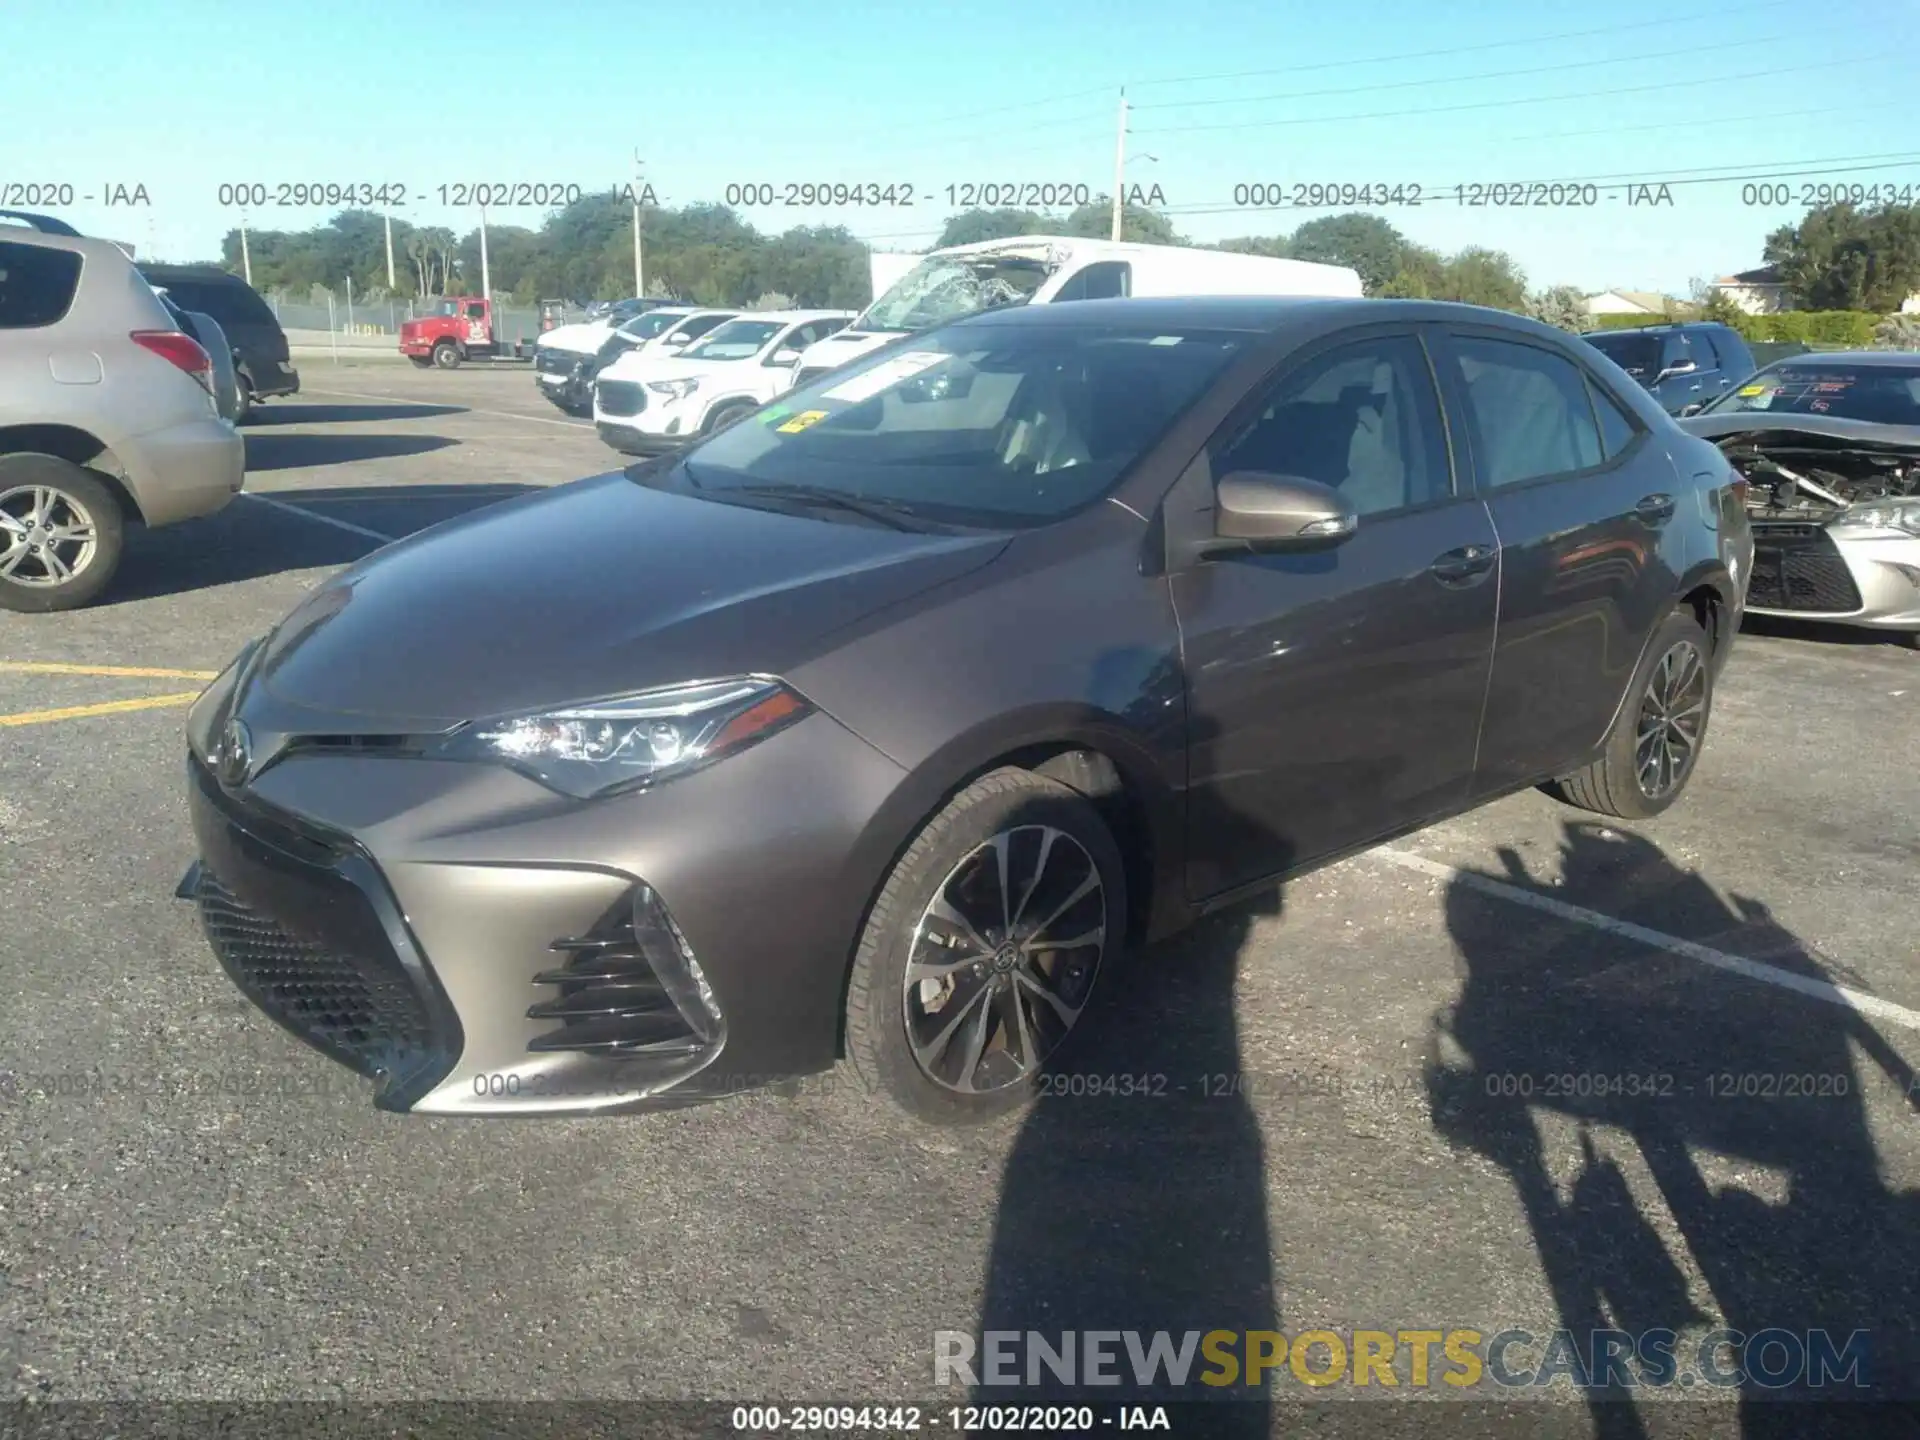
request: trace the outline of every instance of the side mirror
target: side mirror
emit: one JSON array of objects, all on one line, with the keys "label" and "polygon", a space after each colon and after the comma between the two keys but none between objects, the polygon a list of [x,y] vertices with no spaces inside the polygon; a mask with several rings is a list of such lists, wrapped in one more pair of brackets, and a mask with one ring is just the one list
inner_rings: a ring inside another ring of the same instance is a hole
[{"label": "side mirror", "polygon": [[1214,542],[1205,548],[1212,553],[1248,547],[1260,551],[1316,549],[1339,543],[1357,531],[1358,517],[1350,503],[1334,488],[1306,478],[1253,471],[1235,471],[1218,480],[1215,490]]},{"label": "side mirror", "polygon": [[1663,368],[1657,375],[1655,384],[1670,377],[1690,375],[1698,368],[1693,360],[1688,359]]},{"label": "side mirror", "polygon": [[669,336],[662,341],[663,348],[672,349],[681,349],[690,343],[690,337],[682,336]]},{"label": "side mirror", "polygon": [[769,362],[774,365],[783,367],[797,365],[802,357],[802,350],[788,347],[776,351]]},{"label": "side mirror", "polygon": [[1678,413],[1678,418],[1685,418],[1701,412],[1704,408],[1704,403],[1695,401],[1685,404]]}]

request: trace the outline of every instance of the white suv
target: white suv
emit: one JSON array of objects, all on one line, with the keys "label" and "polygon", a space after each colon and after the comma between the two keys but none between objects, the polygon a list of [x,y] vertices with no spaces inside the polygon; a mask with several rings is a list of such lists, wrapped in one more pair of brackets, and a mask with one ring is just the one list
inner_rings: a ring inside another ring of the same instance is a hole
[{"label": "white suv", "polygon": [[82,237],[60,222],[0,211],[27,226],[0,223],[0,610],[43,612],[78,608],[100,595],[120,562],[127,525],[159,526],[219,511],[241,489],[244,476],[244,440],[215,407],[210,356],[181,328],[123,251],[109,241]]},{"label": "white suv", "polygon": [[779,396],[793,385],[794,367],[806,348],[845,327],[854,316],[850,311],[796,310],[745,313],[717,327],[706,337],[672,357],[656,357],[643,351],[621,356],[601,372],[594,386],[593,415],[600,438],[621,453],[644,455],[664,453],[718,429]]}]

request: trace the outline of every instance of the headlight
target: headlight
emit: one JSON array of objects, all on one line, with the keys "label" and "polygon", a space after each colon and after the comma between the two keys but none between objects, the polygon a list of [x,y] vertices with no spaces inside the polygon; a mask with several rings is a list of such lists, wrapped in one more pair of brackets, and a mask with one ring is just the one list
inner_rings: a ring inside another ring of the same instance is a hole
[{"label": "headlight", "polygon": [[1899,531],[1920,537],[1920,499],[1875,501],[1852,506],[1833,522],[1838,525],[1883,530]]},{"label": "headlight", "polygon": [[810,713],[812,705],[775,678],[750,676],[671,687],[559,708],[470,723],[435,745],[428,753],[436,758],[495,761],[516,767],[568,795],[584,799],[615,789],[642,785],[683,772],[741,748]]},{"label": "headlight", "polygon": [[648,388],[660,394],[675,398],[681,398],[694,392],[700,386],[697,378],[688,378],[648,383]]}]

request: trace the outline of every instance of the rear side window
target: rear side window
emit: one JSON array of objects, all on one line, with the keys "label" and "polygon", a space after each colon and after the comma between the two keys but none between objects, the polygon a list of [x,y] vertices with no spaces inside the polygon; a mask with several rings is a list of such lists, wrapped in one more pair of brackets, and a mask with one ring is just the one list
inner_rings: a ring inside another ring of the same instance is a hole
[{"label": "rear side window", "polygon": [[27,329],[50,326],[64,318],[73,303],[82,266],[81,255],[67,250],[0,242],[0,329]]},{"label": "rear side window", "polygon": [[1125,298],[1130,294],[1131,268],[1129,263],[1108,261],[1090,264],[1071,277],[1054,297],[1054,303],[1105,298]]},{"label": "rear side window", "polygon": [[1709,333],[1702,331],[1695,331],[1690,334],[1689,339],[1691,356],[1699,370],[1714,370],[1721,367],[1721,357],[1717,354]]},{"label": "rear side window", "polygon": [[1589,377],[1588,386],[1593,408],[1598,422],[1606,459],[1613,460],[1629,447],[1640,432],[1633,422],[1615,401]]},{"label": "rear side window", "polygon": [[238,281],[230,283],[203,279],[155,279],[149,277],[151,282],[166,290],[170,298],[183,309],[207,313],[229,331],[236,326],[265,326],[277,328],[278,322],[272,311],[255,291]]},{"label": "rear side window", "polygon": [[1603,452],[1593,404],[1584,376],[1572,362],[1545,349],[1519,343],[1455,335],[1454,345],[1477,441],[1477,459],[1482,483],[1496,488],[1591,468],[1602,463]]}]

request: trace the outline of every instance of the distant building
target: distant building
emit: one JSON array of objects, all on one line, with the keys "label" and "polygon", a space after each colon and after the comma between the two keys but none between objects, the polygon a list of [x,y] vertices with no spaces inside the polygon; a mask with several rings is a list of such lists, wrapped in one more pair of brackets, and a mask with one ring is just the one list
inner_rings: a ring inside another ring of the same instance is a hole
[{"label": "distant building", "polygon": [[[1800,308],[1788,293],[1775,267],[1766,266],[1718,278],[1711,287],[1726,297],[1747,314],[1763,314],[1794,310]],[[1920,313],[1920,292],[1908,297],[1899,308],[1902,313]]]},{"label": "distant building", "polygon": [[1683,315],[1691,312],[1691,307],[1685,302],[1659,293],[1628,290],[1609,290],[1585,298],[1584,303],[1588,314],[1592,316],[1611,315],[1645,315],[1651,318],[1661,318],[1671,315]]}]

